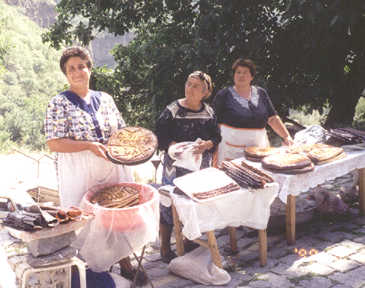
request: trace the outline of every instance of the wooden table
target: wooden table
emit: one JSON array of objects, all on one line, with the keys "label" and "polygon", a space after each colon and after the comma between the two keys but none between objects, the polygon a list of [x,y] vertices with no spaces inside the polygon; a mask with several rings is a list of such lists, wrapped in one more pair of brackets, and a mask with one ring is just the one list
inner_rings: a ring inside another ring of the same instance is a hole
[{"label": "wooden table", "polygon": [[[228,227],[231,248],[232,252],[238,252],[235,228],[227,226],[222,226],[217,227],[215,224],[209,225],[209,229],[199,226],[207,237],[206,241],[193,237],[190,233],[189,239],[210,250],[213,263],[218,267],[222,268],[222,263],[214,231],[214,229]],[[159,189],[161,195],[169,197],[171,200],[172,213],[173,217],[173,221],[175,228],[177,254],[181,257],[184,253],[184,247],[183,242],[184,236],[182,231],[183,225],[181,220],[181,216],[175,206],[174,202],[171,198],[169,193]],[[263,219],[267,217],[267,221],[270,214],[270,206],[274,198],[276,197],[278,189],[278,185],[276,184],[262,192],[261,190],[262,196],[255,195],[256,198],[252,199],[252,205],[246,205],[249,207],[256,207],[258,202],[263,206],[265,213],[260,214]],[[259,240],[259,245],[260,263],[263,267],[267,262],[267,237],[266,230],[267,222],[264,223],[255,224],[257,228],[250,227],[258,230]],[[201,212],[204,209],[215,212],[216,210],[210,210],[212,207],[205,204],[200,204],[188,199],[184,198],[185,204],[191,205]],[[233,199],[242,199],[238,197],[244,197],[245,193],[256,193],[254,192],[243,191],[241,195],[235,195]],[[231,201],[228,199],[224,200],[220,198],[220,205],[224,201]],[[262,200],[260,197],[264,197],[267,201]],[[232,200],[236,203],[240,203],[241,202]],[[220,212],[215,215],[222,215]],[[261,201],[265,202],[265,204],[261,204]],[[257,227],[264,228],[266,229],[260,229]],[[251,213],[250,209],[247,213]],[[186,218],[184,223],[186,224]],[[223,223],[227,223],[224,220]],[[250,199],[249,197],[245,199]]]},{"label": "wooden table", "polygon": [[[343,146],[347,156],[343,159],[320,165],[315,167],[314,171],[302,174],[290,175],[275,173],[265,170],[266,173],[270,174],[273,178],[280,186],[279,197],[286,205],[286,238],[288,244],[295,244],[296,234],[296,196],[318,185],[323,183],[327,180],[333,179],[348,173],[356,169],[359,171],[359,207],[361,215],[365,215],[365,145],[361,144],[357,145]],[[234,160],[239,162],[243,160],[247,162],[251,165],[262,170],[261,163],[249,161],[244,158]]]},{"label": "wooden table", "polygon": [[[286,212],[286,237],[288,244],[295,244],[296,240],[296,196],[292,195],[288,195],[287,197]],[[358,169],[359,173],[359,210],[361,215],[365,216],[365,168]]]},{"label": "wooden table", "polygon": [[[213,263],[219,268],[223,268],[223,267],[215,235],[214,230],[205,232],[207,236],[207,241],[197,239],[191,240],[193,241],[201,246],[205,247],[209,249],[211,254]],[[177,255],[180,256],[184,255],[184,237],[182,233],[182,224],[179,219],[175,206],[172,204],[173,221],[174,223],[175,229],[176,247]],[[266,230],[258,230],[259,236],[259,249],[260,265],[264,267],[267,263],[267,235]],[[234,253],[238,252],[235,228],[229,226],[229,232],[231,249]]]}]

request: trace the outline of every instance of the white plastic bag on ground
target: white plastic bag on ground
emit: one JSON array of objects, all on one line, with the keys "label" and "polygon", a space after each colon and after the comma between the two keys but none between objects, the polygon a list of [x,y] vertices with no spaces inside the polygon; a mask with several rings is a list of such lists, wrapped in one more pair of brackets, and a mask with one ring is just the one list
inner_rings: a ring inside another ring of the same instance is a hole
[{"label": "white plastic bag on ground", "polygon": [[171,272],[175,274],[199,283],[206,285],[224,285],[230,282],[231,278],[229,274],[224,270],[218,267],[212,262],[211,255],[209,249],[203,247],[199,247],[191,252],[184,255],[176,258],[171,261],[168,267]]}]

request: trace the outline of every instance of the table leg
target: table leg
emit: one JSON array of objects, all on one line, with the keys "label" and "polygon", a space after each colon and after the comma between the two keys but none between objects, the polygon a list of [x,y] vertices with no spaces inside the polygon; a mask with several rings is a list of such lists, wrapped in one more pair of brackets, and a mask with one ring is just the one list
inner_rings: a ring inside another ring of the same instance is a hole
[{"label": "table leg", "polygon": [[359,204],[360,214],[364,215],[365,217],[365,168],[361,168],[363,169],[359,169]]},{"label": "table leg", "polygon": [[295,232],[296,224],[296,200],[295,196],[291,195],[287,195],[286,214],[286,233],[287,243],[291,245],[296,243],[295,242],[296,240],[295,237],[296,230]]},{"label": "table leg", "polygon": [[207,232],[206,232],[208,239],[208,243],[212,258],[213,262],[217,267],[222,268],[223,266],[222,267],[221,257],[218,248],[216,238],[214,234],[214,231],[209,231]]},{"label": "table leg", "polygon": [[238,252],[237,243],[236,232],[236,228],[234,227],[228,227],[229,236],[230,238],[230,242],[231,250],[232,254],[236,254]]},{"label": "table leg", "polygon": [[172,203],[171,208],[172,206],[172,212],[174,225],[175,229],[176,247],[177,255],[180,256],[184,255],[184,247],[182,231],[182,225],[179,219],[176,209],[176,208]]},{"label": "table leg", "polygon": [[266,230],[260,230],[258,231],[259,235],[259,246],[260,260],[260,264],[262,267],[266,265],[267,263],[267,234]]}]

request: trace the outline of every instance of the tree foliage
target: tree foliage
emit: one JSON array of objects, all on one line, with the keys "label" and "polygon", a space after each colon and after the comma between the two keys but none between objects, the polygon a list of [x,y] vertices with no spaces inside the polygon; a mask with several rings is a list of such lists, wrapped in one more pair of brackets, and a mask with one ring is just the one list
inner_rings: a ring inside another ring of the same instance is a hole
[{"label": "tree foliage", "polygon": [[[130,117],[138,122],[153,125],[153,120],[165,105],[175,99],[183,96],[184,83],[188,74],[197,69],[206,71],[211,75],[218,89],[232,82],[231,68],[232,62],[238,57],[250,57],[258,64],[259,72],[255,80],[262,86],[267,87],[275,105],[282,114],[288,114],[288,108],[305,105],[309,108],[321,108],[327,103],[331,109],[326,124],[338,122],[348,123],[352,119],[356,103],[364,86],[360,80],[360,72],[363,65],[364,41],[364,3],[360,0],[284,0],[274,1],[262,0],[232,1],[212,0],[171,0],[127,1],[99,0],[87,1],[77,0],[71,1],[61,0],[57,6],[59,14],[57,21],[43,37],[44,41],[49,41],[56,47],[62,44],[69,44],[76,40],[87,45],[97,32],[105,30],[120,36],[127,31],[134,31],[136,37],[127,47],[119,46],[112,51],[118,64],[113,74],[114,84],[122,88],[114,89],[114,94],[121,109],[128,113],[141,113]],[[351,109],[344,110],[345,102]]]},{"label": "tree foliage", "polygon": [[297,104],[301,105],[305,104],[312,108],[322,108],[325,103],[329,103],[330,111],[326,121],[327,126],[344,125],[350,125],[354,115],[356,105],[365,87],[364,77],[365,59],[365,2],[361,0],[348,1],[344,0],[290,0],[283,16],[283,25],[277,34],[271,52],[277,57],[273,63],[272,78],[270,85],[271,90],[281,94],[284,99],[288,100],[289,105],[293,106]]},{"label": "tree foliage", "polygon": [[33,149],[40,149],[44,147],[45,140],[43,134],[43,123],[45,115],[46,106],[50,98],[58,93],[65,86],[65,79],[58,66],[59,53],[41,42],[41,30],[36,24],[20,14],[16,9],[0,2],[0,19],[4,19],[5,30],[0,34],[7,38],[7,45],[6,52],[3,58],[4,71],[0,76],[0,150],[5,149],[14,143],[21,145],[25,145]]},{"label": "tree foliage", "polygon": [[[127,47],[122,46],[116,47],[113,51],[117,65],[113,76],[125,88],[121,94],[116,96],[118,104],[129,105],[131,112],[143,111],[134,118],[152,127],[153,120],[166,104],[184,95],[184,83],[188,74],[197,69],[205,71],[212,75],[217,89],[231,82],[230,66],[235,58],[239,56],[251,57],[264,67],[268,56],[268,47],[277,22],[274,14],[268,9],[272,1],[189,1],[185,0],[171,1],[122,1],[124,5],[117,5],[112,1],[89,1],[87,5],[81,1],[61,1],[58,6],[59,16],[58,20],[48,33],[44,35],[44,40],[49,41],[56,47],[61,44],[69,44],[76,39],[87,45],[97,32],[103,29],[119,35],[131,29],[135,31],[136,37]],[[261,81],[267,77],[262,72]],[[79,19],[76,24],[74,19]],[[123,103],[119,99],[123,99]]]}]

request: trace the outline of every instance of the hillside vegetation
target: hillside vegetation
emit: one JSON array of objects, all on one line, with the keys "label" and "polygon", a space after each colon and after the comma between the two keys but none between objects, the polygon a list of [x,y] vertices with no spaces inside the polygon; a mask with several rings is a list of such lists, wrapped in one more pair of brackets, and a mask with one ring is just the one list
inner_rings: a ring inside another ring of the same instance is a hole
[{"label": "hillside vegetation", "polygon": [[42,29],[35,23],[18,11],[16,7],[9,6],[0,0],[0,22],[2,26],[0,33],[0,38],[3,42],[2,46],[6,48],[0,60],[3,68],[0,72],[0,150],[7,150],[15,144],[28,147],[34,149],[40,149],[44,148],[43,123],[46,106],[50,98],[62,90],[66,83],[65,78],[59,68],[59,62],[60,53],[47,45],[42,43],[41,37]]}]

